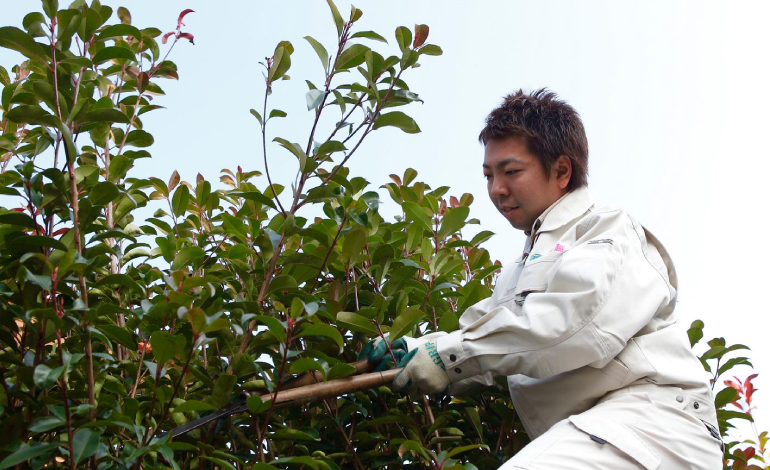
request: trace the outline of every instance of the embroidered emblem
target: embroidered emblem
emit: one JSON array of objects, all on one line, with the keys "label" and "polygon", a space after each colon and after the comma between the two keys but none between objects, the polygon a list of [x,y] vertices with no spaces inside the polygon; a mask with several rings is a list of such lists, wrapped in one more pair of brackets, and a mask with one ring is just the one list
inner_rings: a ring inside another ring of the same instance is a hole
[{"label": "embroidered emblem", "polygon": [[612,239],[598,239],[596,240],[592,240],[588,242],[589,246],[591,244],[608,244],[613,245],[614,243]]},{"label": "embroidered emblem", "polygon": [[564,246],[560,244],[556,244],[556,246],[550,251],[555,252],[564,252]]},{"label": "embroidered emblem", "polygon": [[541,254],[535,254],[530,257],[530,260],[534,260],[542,256]]}]

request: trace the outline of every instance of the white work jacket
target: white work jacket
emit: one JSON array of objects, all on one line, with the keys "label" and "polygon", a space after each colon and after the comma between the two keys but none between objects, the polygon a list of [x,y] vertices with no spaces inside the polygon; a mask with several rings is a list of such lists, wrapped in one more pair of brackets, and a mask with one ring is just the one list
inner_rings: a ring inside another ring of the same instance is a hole
[{"label": "white work jacket", "polygon": [[529,435],[534,439],[565,418],[584,428],[612,425],[612,417],[592,416],[589,411],[601,400],[607,400],[613,392],[635,387],[653,397],[673,396],[671,403],[713,426],[717,424],[708,377],[687,343],[684,331],[676,325],[677,279],[673,264],[661,243],[627,213],[619,208],[595,205],[587,188],[583,187],[564,195],[538,218],[521,257],[502,271],[491,297],[468,308],[460,317],[460,330],[434,338],[452,384],[456,386],[474,382],[491,383],[494,375],[506,375],[514,405]]}]

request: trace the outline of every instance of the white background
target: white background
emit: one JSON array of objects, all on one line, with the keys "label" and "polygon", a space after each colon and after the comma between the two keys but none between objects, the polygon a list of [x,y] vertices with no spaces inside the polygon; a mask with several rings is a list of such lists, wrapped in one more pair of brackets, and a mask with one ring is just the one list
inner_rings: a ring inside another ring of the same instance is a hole
[{"label": "white background", "polygon": [[[405,110],[418,121],[423,133],[411,136],[393,128],[375,132],[351,161],[352,174],[365,176],[375,188],[389,181],[388,175],[412,166],[433,187],[448,185],[457,196],[467,192],[477,197],[471,213],[497,235],[485,245],[496,259],[507,262],[519,253],[525,239],[496,212],[487,198],[481,167],[483,148],[476,140],[486,115],[511,90],[549,87],[581,112],[590,143],[590,187],[597,202],[623,206],[664,242],[676,264],[680,281],[679,311],[684,324],[700,318],[706,322],[706,339],[723,335],[729,344],[740,342],[752,347],[750,355],[760,376],[754,384],[767,389],[766,371],[770,370],[770,348],[767,343],[768,235],[766,181],[770,174],[767,145],[770,110],[768,65],[770,4],[763,1],[709,2],[679,1],[615,2],[611,1],[467,2],[439,0],[382,2],[369,0],[356,3],[364,12],[357,30],[374,30],[388,37],[390,45],[366,42],[385,55],[398,51],[393,35],[396,26],[427,23],[431,28],[428,42],[442,46],[444,56],[423,58],[423,67],[403,76],[425,102]],[[154,101],[169,108],[144,115],[145,128],[155,135],[152,160],[140,160],[132,175],[138,177],[156,176],[166,179],[176,168],[184,179],[193,180],[198,172],[215,183],[222,168],[263,169],[258,127],[248,108],[261,109],[264,86],[260,65],[281,39],[295,44],[291,80],[278,83],[268,105],[288,111],[289,117],[271,124],[270,134],[305,143],[312,118],[305,105],[306,78],[322,85],[322,65],[302,36],[311,35],[333,50],[336,30],[323,0],[282,2],[142,1],[106,2],[130,8],[136,27],[154,26],[171,32],[181,9],[192,8],[185,30],[194,34],[196,44],[178,43],[170,58],[179,65],[180,82],[160,81],[167,95]],[[274,181],[290,183],[296,170],[293,157],[273,143],[268,147]],[[1,24],[20,26],[25,13],[40,9],[38,1],[0,0]],[[756,395],[758,428],[770,427],[770,396],[763,390]],[[17,54],[0,49],[0,64],[8,69],[19,60]],[[385,215],[396,213],[386,191],[380,190]],[[742,378],[751,373],[748,369],[735,372]],[[349,6],[339,1],[344,17]]]}]

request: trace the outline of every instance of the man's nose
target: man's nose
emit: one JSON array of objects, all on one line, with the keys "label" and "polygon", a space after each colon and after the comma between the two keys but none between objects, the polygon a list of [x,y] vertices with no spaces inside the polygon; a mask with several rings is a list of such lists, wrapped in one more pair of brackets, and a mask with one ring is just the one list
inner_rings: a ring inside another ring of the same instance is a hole
[{"label": "man's nose", "polygon": [[505,184],[498,178],[493,180],[490,192],[490,196],[507,196],[509,192]]}]

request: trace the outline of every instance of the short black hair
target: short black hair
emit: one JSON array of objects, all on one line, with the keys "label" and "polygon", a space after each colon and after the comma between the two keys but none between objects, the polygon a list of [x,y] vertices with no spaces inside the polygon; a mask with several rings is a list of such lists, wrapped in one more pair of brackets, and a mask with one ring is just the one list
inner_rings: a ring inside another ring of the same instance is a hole
[{"label": "short black hair", "polygon": [[572,162],[572,176],[567,187],[568,192],[587,185],[588,165],[588,144],[583,123],[575,109],[545,87],[532,92],[526,92],[521,89],[505,97],[502,104],[490,112],[486,120],[486,124],[479,136],[480,142],[485,145],[491,140],[501,139],[518,136],[525,138],[529,152],[538,157],[547,174],[560,155],[566,155]]}]

